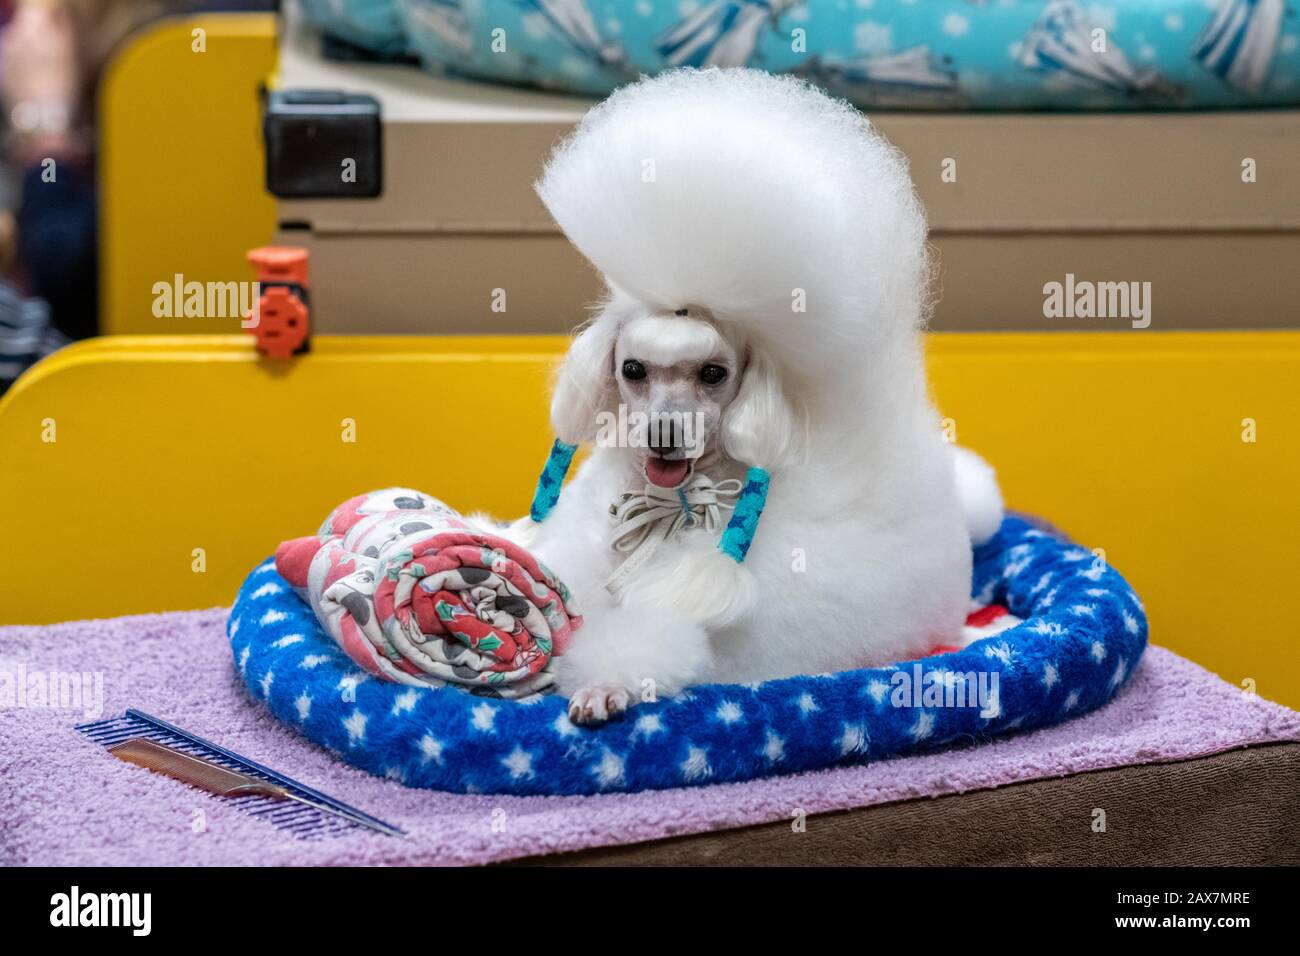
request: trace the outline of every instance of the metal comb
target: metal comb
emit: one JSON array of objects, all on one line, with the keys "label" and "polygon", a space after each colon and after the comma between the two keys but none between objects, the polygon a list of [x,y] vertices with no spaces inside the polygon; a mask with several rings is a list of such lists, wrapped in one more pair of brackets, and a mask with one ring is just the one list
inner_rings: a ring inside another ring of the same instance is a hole
[{"label": "metal comb", "polygon": [[129,708],[122,716],[83,725],[76,728],[120,759],[166,775],[219,796],[232,798],[240,809],[271,822],[275,826],[302,838],[342,835],[361,825],[389,835],[405,836],[402,830],[219,746],[143,712]]}]

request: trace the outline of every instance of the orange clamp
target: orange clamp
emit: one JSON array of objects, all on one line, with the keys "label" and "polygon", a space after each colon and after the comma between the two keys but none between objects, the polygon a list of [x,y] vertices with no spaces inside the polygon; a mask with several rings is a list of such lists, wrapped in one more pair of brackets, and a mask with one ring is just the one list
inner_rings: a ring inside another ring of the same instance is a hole
[{"label": "orange clamp", "polygon": [[246,257],[257,273],[260,291],[255,314],[247,314],[245,326],[255,337],[258,350],[272,358],[285,359],[307,350],[310,326],[308,286],[308,251],[300,247],[267,246],[251,250]]}]

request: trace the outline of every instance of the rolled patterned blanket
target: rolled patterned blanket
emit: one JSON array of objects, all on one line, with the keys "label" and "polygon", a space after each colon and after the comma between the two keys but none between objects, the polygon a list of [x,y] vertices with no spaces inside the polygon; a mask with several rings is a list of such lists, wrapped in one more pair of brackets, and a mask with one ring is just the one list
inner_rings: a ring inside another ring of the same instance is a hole
[{"label": "rolled patterned blanket", "polygon": [[348,499],[328,516],[317,535],[284,542],[276,551],[276,570],[312,608],[323,627],[355,663],[374,676],[406,684],[437,687],[455,685],[478,695],[517,699],[545,691],[554,682],[549,665],[581,623],[566,585],[525,550],[501,537],[476,529],[446,504],[415,490],[392,488]]}]

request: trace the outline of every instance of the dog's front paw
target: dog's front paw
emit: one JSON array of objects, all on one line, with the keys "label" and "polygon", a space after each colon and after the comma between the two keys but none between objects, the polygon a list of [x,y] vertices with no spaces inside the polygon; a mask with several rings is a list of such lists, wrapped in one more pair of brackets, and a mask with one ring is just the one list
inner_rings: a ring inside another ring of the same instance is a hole
[{"label": "dog's front paw", "polygon": [[631,696],[625,688],[598,685],[579,689],[569,698],[568,719],[574,724],[590,726],[599,725],[624,713],[631,703]]}]

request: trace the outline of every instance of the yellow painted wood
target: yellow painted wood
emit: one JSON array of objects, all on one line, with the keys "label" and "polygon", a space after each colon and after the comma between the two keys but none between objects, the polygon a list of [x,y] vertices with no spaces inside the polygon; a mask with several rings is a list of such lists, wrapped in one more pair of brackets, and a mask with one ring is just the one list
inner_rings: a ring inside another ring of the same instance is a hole
[{"label": "yellow painted wood", "polygon": [[[164,19],[133,36],[113,59],[102,82],[100,104],[100,184],[101,328],[107,333],[210,333],[238,331],[238,318],[161,318],[153,315],[154,283],[171,282],[177,273],[195,282],[252,281],[255,277],[243,257],[248,249],[268,243],[275,232],[275,202],[264,188],[264,156],[258,88],[275,67],[275,16],[269,14],[212,14]],[[203,31],[204,52],[195,52],[195,29]]]},{"label": "yellow painted wood", "polygon": [[[546,418],[548,373],[565,340],[548,337],[419,338],[319,337],[310,354],[283,365],[258,359],[247,336],[146,336],[82,342],[39,363],[0,402],[0,499],[8,503],[5,548],[0,549],[0,623],[30,623],[227,604],[247,571],[282,539],[312,532],[334,504],[355,493],[398,483],[426,490],[459,507],[512,517],[525,512],[551,440]],[[1010,506],[1044,515],[1089,548],[1099,547],[1146,600],[1153,639],[1270,698],[1300,707],[1297,628],[1290,600],[1300,562],[1300,401],[1300,332],[934,335],[927,342],[934,393],[960,440],[995,462]],[[1245,419],[1255,421],[1256,442],[1242,441]],[[194,548],[205,553],[206,571],[192,571]],[[45,420],[55,423],[57,441],[41,441]],[[355,422],[356,443],[342,440],[347,418]]]},{"label": "yellow painted wood", "polygon": [[[1300,334],[1292,332],[1128,333],[932,335],[929,339],[931,381],[943,413],[955,420],[957,440],[981,452],[996,465],[1008,506],[1046,517],[1088,548],[1099,548],[1140,594],[1148,611],[1153,642],[1170,647],[1239,685],[1249,679],[1263,696],[1300,708],[1300,630],[1291,601],[1300,561]],[[1256,442],[1243,441],[1247,418],[1256,424]]]}]

